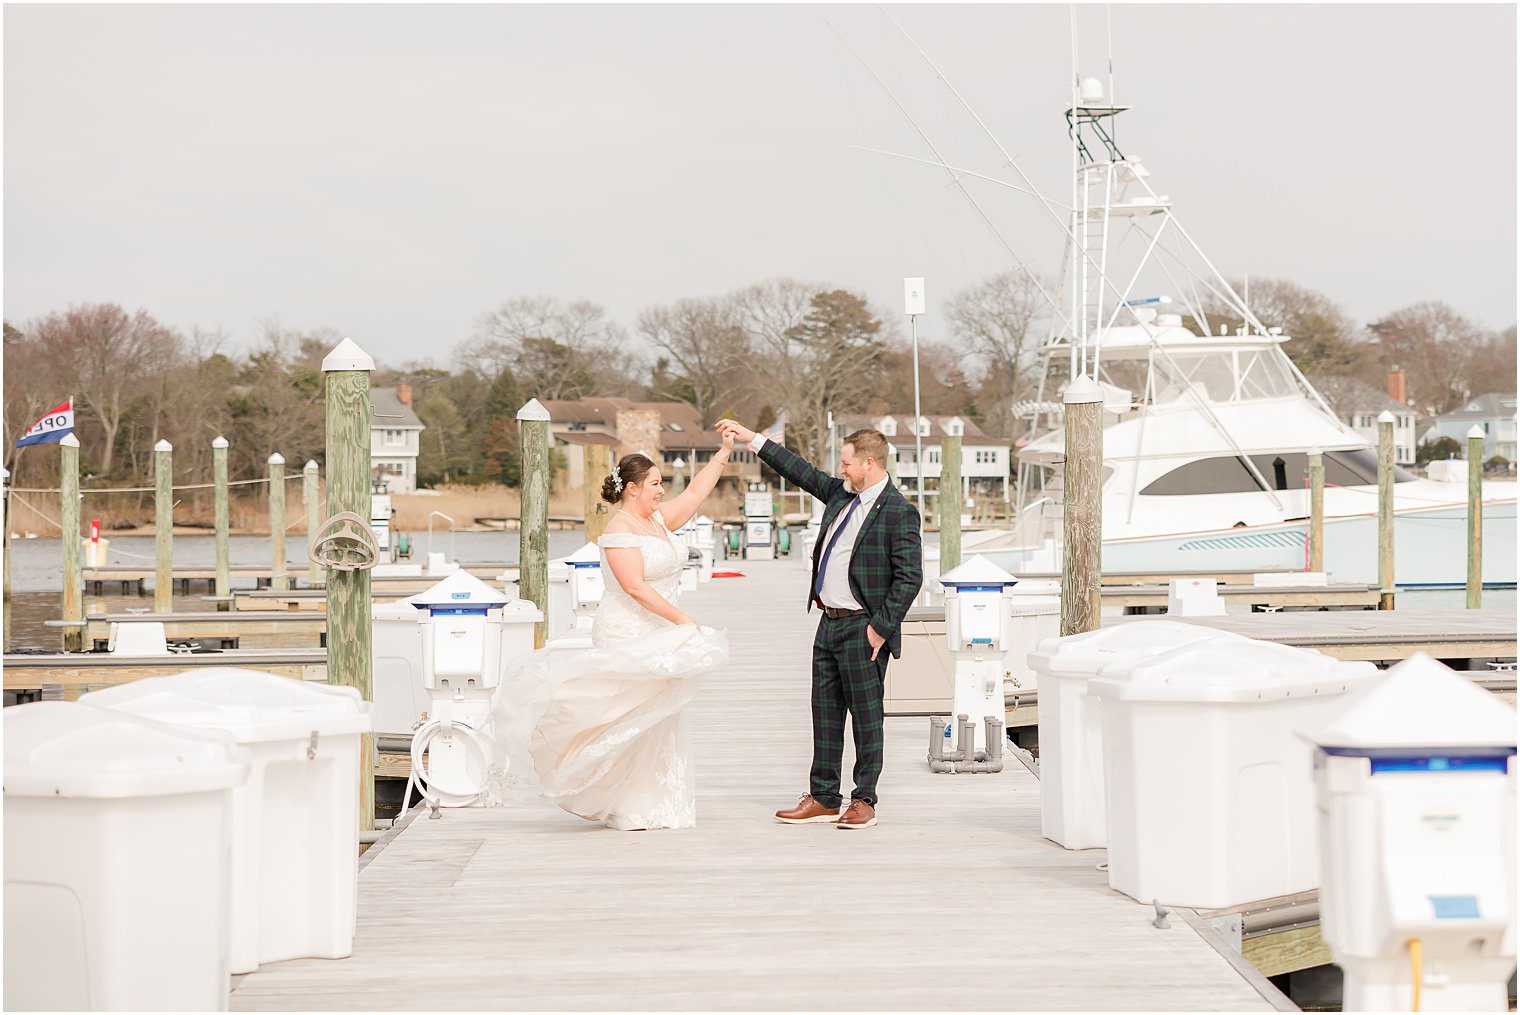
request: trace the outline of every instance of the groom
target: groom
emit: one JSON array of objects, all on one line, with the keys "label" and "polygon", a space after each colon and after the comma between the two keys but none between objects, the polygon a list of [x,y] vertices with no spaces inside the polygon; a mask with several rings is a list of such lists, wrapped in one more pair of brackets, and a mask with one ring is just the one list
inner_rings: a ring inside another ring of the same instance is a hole
[{"label": "groom", "polygon": [[[776,812],[776,821],[794,824],[830,822],[846,830],[875,826],[876,787],[883,761],[883,687],[889,656],[901,656],[900,626],[922,583],[921,531],[919,513],[890,481],[885,465],[889,442],[876,429],[859,429],[844,440],[840,463],[843,480],[828,475],[784,447],[731,420],[721,420],[718,430],[748,444],[770,468],[825,503],[819,538],[814,547],[808,609],[819,605],[823,613],[814,641],[812,679],[813,758],[809,791],[795,807]],[[856,757],[852,798],[844,814],[840,815],[844,717],[847,709],[851,716]]]}]

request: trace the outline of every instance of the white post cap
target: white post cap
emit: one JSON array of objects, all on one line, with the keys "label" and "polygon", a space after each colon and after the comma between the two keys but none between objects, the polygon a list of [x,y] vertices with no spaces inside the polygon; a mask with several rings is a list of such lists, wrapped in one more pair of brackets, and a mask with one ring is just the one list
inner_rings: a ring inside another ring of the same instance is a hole
[{"label": "white post cap", "polygon": [[268,464],[273,465],[282,465],[286,462],[281,453],[276,452],[271,454],[267,460]]},{"label": "white post cap", "polygon": [[229,441],[223,436],[217,436],[211,443],[211,447],[214,449],[225,449],[229,447]]},{"label": "white post cap", "polygon": [[313,460],[309,460],[303,467],[303,471],[313,472],[319,470],[319,465]]},{"label": "white post cap", "polygon": [[537,399],[533,398],[518,411],[516,418],[521,421],[550,421],[550,415],[547,410]]},{"label": "white post cap", "polygon": [[322,372],[349,371],[374,371],[376,361],[350,338],[345,338],[323,359]]},{"label": "white post cap", "polygon": [[1311,456],[1322,456],[1324,452],[1322,448],[1314,447],[1307,452]]},{"label": "white post cap", "polygon": [[154,445],[154,452],[172,452],[173,449],[172,444],[165,439],[162,439]]},{"label": "white post cap", "polygon": [[1083,404],[1103,402],[1103,393],[1100,387],[1090,378],[1085,375],[1080,375],[1070,382],[1063,396],[1063,404]]},{"label": "white post cap", "polygon": [[1486,435],[1480,425],[1474,424],[1467,433],[1467,437],[1470,439],[1475,438],[1482,438]]},{"label": "white post cap", "polygon": [[71,432],[65,435],[59,442],[62,446],[77,448],[81,445],[75,434]]},{"label": "white post cap", "polygon": [[683,468],[685,464],[684,460],[679,456],[672,462],[673,468]]},{"label": "white post cap", "polygon": [[1392,424],[1395,422],[1395,418],[1390,411],[1385,410],[1377,417],[1377,421],[1380,425],[1385,424]]}]

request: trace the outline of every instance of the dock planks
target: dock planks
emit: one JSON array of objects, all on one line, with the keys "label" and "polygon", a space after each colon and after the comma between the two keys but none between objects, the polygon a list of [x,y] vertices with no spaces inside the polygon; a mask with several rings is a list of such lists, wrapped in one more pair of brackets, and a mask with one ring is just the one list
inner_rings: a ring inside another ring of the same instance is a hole
[{"label": "dock planks", "polygon": [[1273,1005],[1196,931],[1177,918],[1164,931],[1151,926],[1152,910],[1108,889],[1100,851],[1068,852],[1041,838],[1038,783],[1017,761],[996,776],[934,776],[926,768],[927,719],[889,718],[879,827],[862,832],[775,824],[770,814],[805,791],[809,759],[808,660],[816,616],[803,613],[806,561],[734,562],[746,578],[720,579],[688,595],[683,604],[698,620],[729,629],[734,656],[691,706],[699,798],[698,828],[679,831],[616,833],[529,798],[494,810],[447,810],[441,820],[414,819],[360,871],[358,934],[352,958],[274,963],[238,980],[233,1010],[816,1009],[1272,1010]]}]

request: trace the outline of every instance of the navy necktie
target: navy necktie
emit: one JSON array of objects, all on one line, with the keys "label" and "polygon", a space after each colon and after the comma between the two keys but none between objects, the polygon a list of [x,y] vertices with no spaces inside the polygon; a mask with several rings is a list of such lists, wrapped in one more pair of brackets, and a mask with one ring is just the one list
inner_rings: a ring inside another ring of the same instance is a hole
[{"label": "navy necktie", "polygon": [[820,560],[813,591],[813,595],[821,604],[820,594],[829,557],[835,545],[846,528],[850,516],[861,501],[857,494],[851,501],[826,545]]}]

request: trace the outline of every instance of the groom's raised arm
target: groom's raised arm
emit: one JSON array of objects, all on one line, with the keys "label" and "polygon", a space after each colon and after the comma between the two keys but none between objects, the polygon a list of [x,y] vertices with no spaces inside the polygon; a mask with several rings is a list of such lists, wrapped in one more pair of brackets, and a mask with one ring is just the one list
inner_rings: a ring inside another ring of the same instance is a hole
[{"label": "groom's raised arm", "polygon": [[825,503],[841,489],[843,482],[839,477],[831,476],[780,444],[770,440],[763,435],[758,435],[749,443],[761,460],[789,481]]}]

